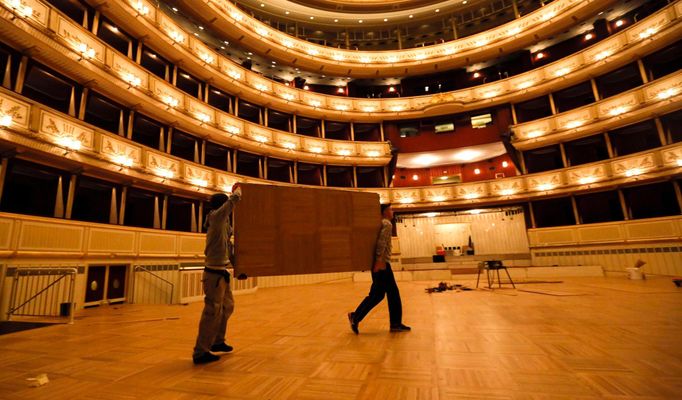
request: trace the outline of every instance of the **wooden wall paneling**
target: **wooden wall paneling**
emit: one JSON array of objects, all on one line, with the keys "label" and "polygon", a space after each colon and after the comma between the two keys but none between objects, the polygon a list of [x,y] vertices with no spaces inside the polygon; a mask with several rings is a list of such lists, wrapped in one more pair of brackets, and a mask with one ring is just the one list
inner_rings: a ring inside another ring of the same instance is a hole
[{"label": "wooden wall paneling", "polygon": [[373,193],[358,193],[338,190],[286,187],[251,184],[242,184],[243,197],[235,209],[236,273],[244,273],[248,276],[267,276],[343,272],[367,269],[372,262],[375,243],[380,224],[379,196]]}]

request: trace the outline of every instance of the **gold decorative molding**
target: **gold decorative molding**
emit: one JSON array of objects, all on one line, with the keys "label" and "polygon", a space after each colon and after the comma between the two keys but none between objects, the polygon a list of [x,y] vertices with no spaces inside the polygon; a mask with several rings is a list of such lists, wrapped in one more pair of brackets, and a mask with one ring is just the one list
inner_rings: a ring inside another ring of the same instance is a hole
[{"label": "gold decorative molding", "polygon": [[84,127],[79,124],[74,123],[53,113],[45,111],[41,111],[40,118],[40,133],[46,136],[48,140],[69,151],[88,150],[94,150],[95,133],[94,130]]},{"label": "gold decorative molding", "polygon": [[658,115],[676,110],[682,107],[682,71],[678,71],[639,87],[589,105],[541,119],[519,124],[512,127],[514,134],[514,144],[517,149],[524,150],[544,146],[562,141],[576,139],[637,121],[653,115]]},{"label": "gold decorative molding", "polygon": [[[283,111],[300,113],[304,115],[319,116],[341,121],[369,121],[392,118],[396,119],[413,118],[447,112],[457,112],[531,98],[532,94],[568,87],[598,73],[602,73],[630,61],[632,57],[639,57],[675,41],[680,33],[680,7],[675,3],[598,43],[580,52],[542,67],[505,80],[488,83],[475,88],[431,95],[396,99],[352,99],[312,93],[301,89],[290,88],[283,84],[266,79],[259,74],[239,66],[216,52],[212,55],[217,61],[217,67],[207,66],[190,42],[201,40],[185,32],[181,42],[170,39],[175,43],[173,47],[196,66],[195,70],[202,76],[209,70],[213,78],[226,84],[222,89],[258,102],[258,98]],[[157,13],[158,22],[148,17],[136,19],[127,18],[125,23],[146,22],[144,29],[153,33],[157,26],[169,26],[173,23],[173,28],[162,28],[163,34],[157,36],[157,40],[168,41],[169,33],[182,29],[161,13]],[[115,8],[118,15],[137,14],[134,9],[115,2],[110,9]],[[474,38],[461,39],[472,46],[480,46]],[[540,10],[545,9],[559,3],[555,1]],[[319,63],[312,65],[313,70],[319,68]],[[640,32],[648,32],[648,36],[641,36]],[[340,75],[348,75],[348,68]],[[403,68],[396,73],[404,73]]]}]

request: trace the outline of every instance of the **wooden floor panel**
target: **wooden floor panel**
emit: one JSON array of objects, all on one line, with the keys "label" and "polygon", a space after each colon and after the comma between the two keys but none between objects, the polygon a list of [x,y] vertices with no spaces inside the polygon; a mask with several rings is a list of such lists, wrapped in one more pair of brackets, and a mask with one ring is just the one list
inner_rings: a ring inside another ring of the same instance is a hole
[{"label": "wooden floor panel", "polygon": [[[119,305],[79,311],[74,325],[58,325],[0,336],[0,396],[1,400],[52,399],[154,400],[158,399],[263,400],[439,400],[462,399],[535,400],[573,400],[618,399],[657,400],[682,398],[682,289],[674,288],[670,280],[661,278],[638,282],[617,278],[572,278],[534,290],[532,284],[518,285],[532,292],[511,289],[434,293],[423,292],[436,282],[399,282],[404,308],[404,322],[414,329],[408,333],[389,333],[387,303],[383,302],[360,324],[360,336],[350,332],[346,316],[367,294],[369,283],[340,282],[284,288],[261,289],[251,294],[236,296],[236,310],[228,328],[228,339],[236,350],[216,363],[194,367],[191,358],[202,302],[184,306]],[[51,382],[39,388],[30,388],[27,379],[46,372]]]}]

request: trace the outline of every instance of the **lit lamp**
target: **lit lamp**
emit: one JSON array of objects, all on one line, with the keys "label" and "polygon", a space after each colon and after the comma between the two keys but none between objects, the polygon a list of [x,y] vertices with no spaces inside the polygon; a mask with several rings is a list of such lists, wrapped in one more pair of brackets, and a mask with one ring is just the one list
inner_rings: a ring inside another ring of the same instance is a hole
[{"label": "lit lamp", "polygon": [[3,127],[9,127],[11,124],[13,120],[12,116],[7,114],[5,114],[0,116],[0,126]]},{"label": "lit lamp", "polygon": [[24,6],[21,2],[21,0],[9,0],[9,5],[15,13],[21,17],[26,18],[32,16],[33,12],[33,9],[29,6]]},{"label": "lit lamp", "polygon": [[67,154],[69,150],[70,151],[76,151],[80,150],[82,146],[82,142],[74,137],[65,135],[57,138],[56,141],[59,145],[67,149]]},{"label": "lit lamp", "polygon": [[131,167],[133,164],[133,159],[123,154],[120,154],[116,155],[112,158],[113,162],[121,166],[122,167]]},{"label": "lit lamp", "polygon": [[136,3],[134,7],[138,12],[139,16],[140,15],[146,16],[149,12],[149,8],[142,2],[140,1]]}]

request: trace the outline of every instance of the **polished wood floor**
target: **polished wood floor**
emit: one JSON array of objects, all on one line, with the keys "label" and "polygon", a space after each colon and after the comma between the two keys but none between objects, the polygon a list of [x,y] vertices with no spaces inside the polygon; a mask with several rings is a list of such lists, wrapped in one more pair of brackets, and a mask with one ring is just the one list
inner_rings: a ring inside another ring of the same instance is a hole
[{"label": "polished wood floor", "polygon": [[[675,288],[669,278],[634,282],[619,278],[569,278],[562,283],[517,285],[519,289],[484,290],[427,294],[424,289],[436,282],[399,282],[405,310],[404,322],[414,327],[411,333],[389,333],[386,303],[382,303],[361,325],[359,337],[349,330],[345,314],[354,308],[368,290],[368,283],[342,282],[262,290],[236,298],[237,309],[229,327],[229,341],[236,349],[217,363],[196,367],[190,357],[202,304],[167,306],[121,305],[81,311],[75,324],[55,326],[0,336],[0,399],[325,399],[391,399],[682,399],[682,289]],[[45,372],[51,382],[33,389],[26,379]]]}]

